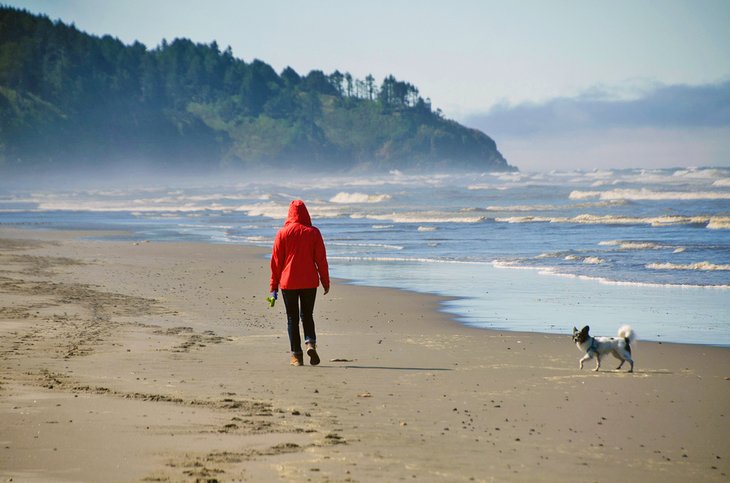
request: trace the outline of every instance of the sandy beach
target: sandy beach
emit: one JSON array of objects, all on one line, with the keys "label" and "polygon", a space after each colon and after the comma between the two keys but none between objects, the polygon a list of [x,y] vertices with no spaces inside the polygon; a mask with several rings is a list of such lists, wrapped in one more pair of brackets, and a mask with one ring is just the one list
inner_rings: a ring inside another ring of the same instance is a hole
[{"label": "sandy beach", "polygon": [[[494,481],[728,481],[730,473],[730,348],[643,342],[635,349],[636,372],[614,371],[615,359],[606,359],[600,372],[577,368],[581,355],[568,336],[491,331],[463,326],[439,311],[439,297],[335,282],[327,297],[319,292],[315,310],[321,366],[290,367],[283,303],[271,309],[265,301],[269,275],[265,249],[229,245],[89,241],[86,234],[0,228],[0,475],[3,481]],[[581,322],[567,320],[565,334]]]}]

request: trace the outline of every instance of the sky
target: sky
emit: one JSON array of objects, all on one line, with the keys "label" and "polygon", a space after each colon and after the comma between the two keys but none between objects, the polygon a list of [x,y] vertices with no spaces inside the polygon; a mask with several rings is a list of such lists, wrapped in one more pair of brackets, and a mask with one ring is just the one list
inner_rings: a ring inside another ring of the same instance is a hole
[{"label": "sky", "polygon": [[289,65],[302,75],[314,69],[348,72],[360,79],[371,73],[378,80],[390,74],[416,85],[446,116],[490,134],[510,163],[526,170],[627,167],[730,166],[730,0],[514,0],[379,0],[357,1],[327,0],[209,0],[204,2],[184,0],[0,0],[4,3],[74,24],[81,30],[96,35],[110,34],[128,44],[138,40],[151,49],[165,39],[184,37],[207,44],[215,40],[223,48],[230,45],[235,56],[247,61],[261,59],[280,71]]}]

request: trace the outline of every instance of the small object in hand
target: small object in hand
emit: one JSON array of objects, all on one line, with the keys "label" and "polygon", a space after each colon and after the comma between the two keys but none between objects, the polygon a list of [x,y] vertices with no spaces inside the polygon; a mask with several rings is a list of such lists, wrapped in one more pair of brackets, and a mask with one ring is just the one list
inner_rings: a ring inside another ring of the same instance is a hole
[{"label": "small object in hand", "polygon": [[267,302],[268,302],[270,307],[273,308],[278,297],[278,291],[271,291],[270,296],[266,298]]}]

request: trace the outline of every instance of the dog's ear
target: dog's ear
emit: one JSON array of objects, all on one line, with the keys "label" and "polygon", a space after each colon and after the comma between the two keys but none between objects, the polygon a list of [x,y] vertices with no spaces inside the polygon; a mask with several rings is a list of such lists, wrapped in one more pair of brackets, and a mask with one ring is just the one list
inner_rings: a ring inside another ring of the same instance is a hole
[{"label": "dog's ear", "polygon": [[588,325],[587,325],[580,331],[583,333],[587,334],[589,333],[589,329],[590,329]]},{"label": "dog's ear", "polygon": [[573,332],[574,334],[579,332],[577,328],[574,326],[573,328]]}]

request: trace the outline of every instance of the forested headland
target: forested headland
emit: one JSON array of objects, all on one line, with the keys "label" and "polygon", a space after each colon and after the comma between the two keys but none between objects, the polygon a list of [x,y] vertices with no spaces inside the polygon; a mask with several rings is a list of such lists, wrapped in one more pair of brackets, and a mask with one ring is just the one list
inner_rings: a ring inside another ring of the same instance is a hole
[{"label": "forested headland", "polygon": [[304,75],[286,67],[280,74],[262,60],[246,62],[233,56],[231,48],[221,49],[216,43],[202,44],[179,38],[150,49],[138,42],[128,46],[112,36],[91,36],[70,25],[18,9],[0,6],[0,170],[7,172],[34,172],[96,167],[148,164],[164,170],[179,168],[202,172],[238,168],[285,167],[332,171],[410,169],[449,169],[512,170],[488,135],[445,118],[413,85],[390,76],[379,82],[370,75],[361,80],[340,71],[328,74],[316,69]]}]

